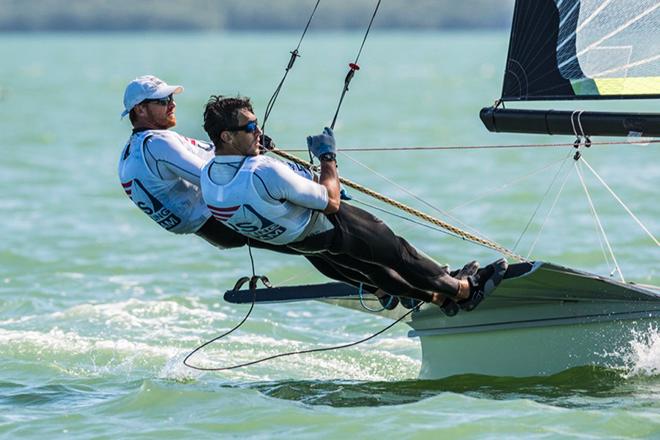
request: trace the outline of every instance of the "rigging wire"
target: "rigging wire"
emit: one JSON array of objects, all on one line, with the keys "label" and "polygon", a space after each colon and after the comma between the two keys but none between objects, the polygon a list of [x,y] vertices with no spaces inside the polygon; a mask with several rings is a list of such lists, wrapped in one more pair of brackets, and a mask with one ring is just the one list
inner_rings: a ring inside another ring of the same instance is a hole
[{"label": "rigging wire", "polygon": [[483,192],[478,196],[453,207],[448,212],[452,212],[464,207],[468,206],[477,201],[496,193],[502,192],[505,189],[513,185],[521,182],[549,168],[558,163],[563,161],[565,159],[560,159],[549,163],[527,174],[512,180],[496,188],[490,189]]},{"label": "rigging wire", "polygon": [[343,157],[345,157],[368,170],[373,174],[381,178],[392,185],[401,190],[423,204],[448,218],[449,218],[461,225],[463,228],[471,230],[477,235],[483,238],[490,240],[490,238],[475,228],[467,224],[447,211],[445,211],[419,196],[413,192],[384,175],[380,173],[349,155],[340,151]]},{"label": "rigging wire", "polygon": [[295,49],[289,53],[292,53],[287,66],[285,72],[280,82],[276,88],[267,105],[266,108],[261,128],[263,133],[265,134],[266,123],[273,108],[289,72],[293,67],[296,59],[300,57],[299,50],[303,40],[308,30],[312,20],[321,0],[317,0],[312,12],[303,31],[299,41]]},{"label": "rigging wire", "polygon": [[350,83],[354,76],[356,71],[360,69],[358,61],[361,54],[380,5],[382,0],[378,0],[363,39],[357,55],[354,62],[349,64],[349,70],[345,78],[342,92],[330,127],[331,129],[335,128],[336,121],[345,96],[349,89]]},{"label": "rigging wire", "polygon": [[590,206],[591,211],[594,218],[601,234],[609,251],[611,257],[615,266],[615,270],[609,276],[613,276],[614,272],[618,272],[622,282],[626,283],[623,274],[617,261],[613,251],[599,217],[595,208],[594,204],[587,187],[585,182],[581,171],[579,165],[580,163],[579,160],[575,162],[575,168],[576,170]]},{"label": "rigging wire", "polygon": [[[495,242],[475,235],[414,208],[343,177],[339,177],[340,183],[363,193],[375,199],[395,207],[407,213],[422,219],[430,223],[448,230],[472,242],[482,244],[491,249],[508,256],[518,261],[525,262],[525,258]],[[272,148],[272,152],[292,162],[296,163],[314,171],[319,168],[297,157],[277,148]]]},{"label": "rigging wire", "polygon": [[527,254],[527,259],[531,258],[531,256],[538,242],[547,222],[549,219],[562,193],[570,175],[568,171],[564,177],[563,181],[560,187],[558,192],[555,197],[551,206],[538,231],[534,240],[531,245]]},{"label": "rigging wire", "polygon": [[614,192],[601,177],[589,164],[583,157],[582,160],[583,162],[594,175],[601,183],[610,193],[615,199],[625,210],[633,219],[648,235],[654,242],[658,246],[660,246],[660,243],[646,227],[632,212],[626,205]]},{"label": "rigging wire", "polygon": [[[562,162],[555,175],[546,190],[542,197],[517,240],[512,248],[515,251],[526,233],[537,214],[539,210],[545,201],[549,193],[553,187],[564,166],[570,158],[572,154],[571,151]],[[528,253],[528,259],[531,252],[531,250],[529,255]]]},{"label": "rigging wire", "polygon": [[452,232],[420,221],[410,217],[405,216],[372,204],[366,202],[358,199],[353,198],[352,200],[365,206],[411,223],[416,225],[421,226],[434,231],[442,233],[461,240],[470,242],[477,245],[481,246],[487,249],[493,250],[491,247],[483,243],[473,241],[468,238],[459,235]]},{"label": "rigging wire", "polygon": [[[385,152],[408,151],[427,151],[450,150],[467,150],[490,149],[536,148],[569,147],[573,148],[575,143],[542,143],[540,144],[516,144],[504,145],[500,144],[484,145],[465,145],[443,146],[413,146],[391,147],[342,147],[340,152]],[[624,145],[628,144],[633,145],[647,146],[647,144],[656,144],[660,143],[660,139],[655,139],[651,140],[627,140],[595,142],[592,141],[591,146],[603,146]],[[309,149],[295,148],[285,150],[289,152],[307,152]]]}]

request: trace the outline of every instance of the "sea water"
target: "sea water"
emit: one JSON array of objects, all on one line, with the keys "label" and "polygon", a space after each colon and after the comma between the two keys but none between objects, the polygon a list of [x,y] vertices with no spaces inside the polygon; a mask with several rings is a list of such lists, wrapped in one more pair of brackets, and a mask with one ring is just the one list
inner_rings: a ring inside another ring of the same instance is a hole
[{"label": "sea water", "polygon": [[[203,374],[182,366],[183,357],[199,344],[235,326],[249,308],[225,303],[221,294],[251,270],[247,249],[218,251],[196,237],[168,235],[144,215],[125,197],[115,172],[118,156],[131,131],[129,121],[120,119],[124,85],[139,74],[154,74],[187,90],[176,98],[179,133],[205,139],[200,114],[210,94],[251,96],[260,119],[300,34],[221,34],[115,33],[111,34],[4,34],[0,36],[0,174],[2,226],[0,237],[0,435],[6,438],[350,438],[660,438],[660,333],[656,327],[630,337],[629,343],[611,356],[613,368],[577,368],[549,377],[510,378],[467,375],[434,381],[419,381],[420,346],[403,324],[366,343],[343,350],[282,358],[243,369]],[[574,138],[489,134],[481,125],[477,112],[499,96],[508,38],[507,33],[371,33],[336,125],[340,174],[422,210],[485,235],[527,256],[619,278],[580,183],[570,147],[450,150],[348,151],[353,148],[573,143]],[[377,332],[390,321],[318,302],[258,305],[242,328],[192,358],[198,364],[221,367],[279,353],[352,342]],[[302,55],[289,75],[265,129],[282,149],[304,150],[305,136],[319,132],[332,119],[349,63],[354,60],[362,37],[359,33],[309,33],[301,48]],[[593,146],[583,156],[657,238],[660,229],[658,146],[623,145]],[[659,250],[587,169],[582,169],[589,193],[625,279],[660,285]],[[487,263],[496,253],[376,210],[399,233],[435,259],[455,267],[473,258]],[[324,281],[303,259],[255,251],[255,270],[281,285]],[[654,111],[654,102],[636,102],[618,106],[641,111]],[[350,191],[357,203],[372,203],[367,197]],[[581,108],[603,108],[598,104],[581,104]]]}]

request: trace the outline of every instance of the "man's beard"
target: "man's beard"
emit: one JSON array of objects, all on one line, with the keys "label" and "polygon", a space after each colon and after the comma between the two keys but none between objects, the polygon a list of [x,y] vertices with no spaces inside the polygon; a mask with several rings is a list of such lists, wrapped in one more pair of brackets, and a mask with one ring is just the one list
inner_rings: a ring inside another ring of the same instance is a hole
[{"label": "man's beard", "polygon": [[165,118],[158,118],[158,119],[154,117],[153,113],[149,112],[148,115],[152,122],[152,125],[160,129],[168,129],[176,125],[176,117],[173,112],[171,115],[166,115]]}]

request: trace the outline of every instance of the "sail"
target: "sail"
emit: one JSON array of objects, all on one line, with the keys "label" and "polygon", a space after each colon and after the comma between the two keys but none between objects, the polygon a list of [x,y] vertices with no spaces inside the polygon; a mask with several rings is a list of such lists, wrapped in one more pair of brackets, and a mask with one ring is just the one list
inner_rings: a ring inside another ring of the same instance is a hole
[{"label": "sail", "polygon": [[538,100],[652,98],[660,97],[660,0],[517,0],[515,8],[501,100],[509,101],[522,100]]}]

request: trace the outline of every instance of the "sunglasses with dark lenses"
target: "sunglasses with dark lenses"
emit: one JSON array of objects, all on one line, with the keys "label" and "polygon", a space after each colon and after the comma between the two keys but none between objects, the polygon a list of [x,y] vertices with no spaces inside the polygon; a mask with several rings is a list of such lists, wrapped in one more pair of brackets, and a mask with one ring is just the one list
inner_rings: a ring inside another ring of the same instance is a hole
[{"label": "sunglasses with dark lenses", "polygon": [[141,102],[146,103],[155,103],[159,105],[164,106],[168,105],[174,101],[173,95],[169,95],[169,96],[163,98],[155,99],[146,99]]},{"label": "sunglasses with dark lenses", "polygon": [[251,121],[242,126],[228,128],[227,131],[243,131],[247,133],[253,133],[257,131],[258,127],[258,123],[256,119]]}]

